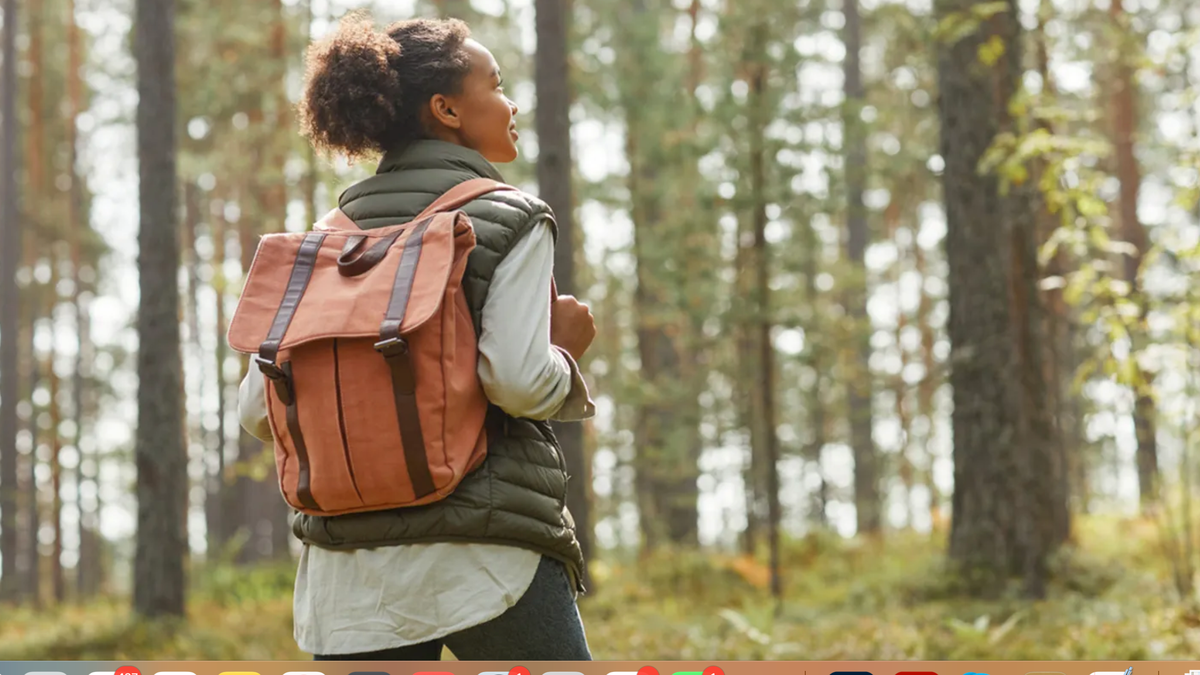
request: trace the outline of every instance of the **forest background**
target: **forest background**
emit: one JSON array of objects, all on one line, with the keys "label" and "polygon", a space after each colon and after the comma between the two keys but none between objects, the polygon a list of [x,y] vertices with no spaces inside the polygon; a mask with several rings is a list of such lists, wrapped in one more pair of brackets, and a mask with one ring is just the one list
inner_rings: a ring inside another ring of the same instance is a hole
[{"label": "forest background", "polygon": [[545,198],[559,215],[558,286],[591,304],[600,333],[583,364],[599,411],[594,421],[559,427],[572,478],[569,499],[589,560],[590,593],[580,604],[597,659],[1170,659],[1200,654],[1200,511],[1197,507],[1200,382],[1200,110],[1200,6],[1186,0],[392,0],[3,0],[0,99],[0,659],[302,659],[290,637],[295,552],[269,449],[239,430],[233,406],[246,362],[223,338],[259,234],[303,230],[374,166],[314,155],[297,133],[293,106],[301,88],[304,48],[349,10],[368,8],[380,23],[416,15],[460,16],[497,56],[520,114],[522,158],[502,169],[509,180]]}]

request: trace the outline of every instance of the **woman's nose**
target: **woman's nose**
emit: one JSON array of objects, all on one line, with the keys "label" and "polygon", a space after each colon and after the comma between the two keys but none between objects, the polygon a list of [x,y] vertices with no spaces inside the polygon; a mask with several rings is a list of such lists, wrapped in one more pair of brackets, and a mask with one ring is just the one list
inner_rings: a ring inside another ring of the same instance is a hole
[{"label": "woman's nose", "polygon": [[508,103],[513,115],[516,115],[519,111],[517,104],[511,99],[507,99]]}]

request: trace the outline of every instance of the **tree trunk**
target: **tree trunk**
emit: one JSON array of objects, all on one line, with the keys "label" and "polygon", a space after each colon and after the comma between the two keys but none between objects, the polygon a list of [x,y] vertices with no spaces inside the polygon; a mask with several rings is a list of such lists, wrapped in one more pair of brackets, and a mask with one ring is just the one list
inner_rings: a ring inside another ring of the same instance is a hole
[{"label": "tree trunk", "polygon": [[[31,599],[35,608],[42,608],[42,578],[39,534],[41,526],[41,512],[40,495],[37,477],[37,453],[41,436],[38,426],[38,409],[33,405],[27,425],[27,429],[32,442],[27,458],[26,475],[27,487],[25,512],[26,516],[25,568],[26,572],[25,591]],[[38,316],[37,309],[31,310],[29,342],[29,385],[30,399],[40,385],[41,375],[41,364],[37,357],[36,348],[33,341]]]},{"label": "tree trunk", "polygon": [[[1053,481],[1052,455],[1043,418],[1044,391],[1038,347],[1040,309],[1035,291],[1037,278],[1031,201],[1019,192],[1002,194],[996,177],[979,173],[978,162],[998,132],[1010,126],[1007,105],[1021,76],[1021,29],[1015,0],[1009,0],[1008,7],[956,42],[941,49],[938,66],[940,89],[941,151],[946,163],[943,178],[947,221],[946,250],[949,268],[950,312],[955,477],[949,554],[977,593],[996,592],[1010,575],[1023,577],[1027,594],[1037,597],[1044,593],[1045,563],[1058,544],[1046,529],[1046,517],[1065,496]],[[980,46],[995,36],[1006,48],[998,62],[988,67],[979,60]],[[937,0],[939,15],[968,11],[983,0]]]},{"label": "tree trunk", "polygon": [[[558,228],[554,267],[557,288],[562,295],[578,294],[574,261],[576,231],[572,193],[572,160],[570,130],[571,96],[568,49],[572,3],[568,0],[535,0],[537,44],[535,63],[535,77],[537,97],[536,118],[538,145],[537,170],[540,196],[554,211]],[[582,423],[555,423],[554,429],[564,454],[570,481],[567,496],[567,506],[576,523],[576,533],[586,561],[593,555],[591,508],[591,474],[589,457],[585,447]]]},{"label": "tree trunk", "polygon": [[1135,251],[1124,259],[1123,277],[1129,285],[1129,296],[1137,305],[1139,310],[1135,326],[1130,329],[1134,345],[1129,358],[1133,360],[1135,405],[1133,415],[1137,444],[1137,469],[1142,510],[1150,509],[1158,499],[1158,458],[1156,432],[1157,426],[1152,376],[1137,366],[1136,358],[1146,347],[1149,329],[1147,324],[1148,302],[1141,287],[1139,274],[1148,243],[1146,231],[1138,216],[1138,197],[1140,189],[1140,169],[1135,150],[1135,135],[1137,131],[1136,88],[1134,69],[1131,64],[1122,0],[1110,0],[1110,15],[1119,36],[1120,44],[1113,51],[1116,58],[1111,106],[1113,141],[1120,189],[1118,201],[1121,227],[1120,238],[1132,246]]},{"label": "tree trunk", "polygon": [[866,132],[861,116],[865,95],[860,64],[861,34],[858,0],[843,0],[846,57],[844,63],[844,114],[845,163],[847,198],[847,227],[846,252],[852,268],[845,296],[847,313],[852,322],[854,358],[852,371],[847,377],[847,390],[851,447],[855,464],[854,479],[857,531],[863,534],[877,534],[881,529],[881,503],[876,451],[873,439],[873,383],[869,366],[871,354],[871,320],[867,312],[868,292],[865,252],[869,242],[869,233],[863,201],[867,173]]},{"label": "tree trunk", "polygon": [[[1060,504],[1053,517],[1057,539],[1065,540],[1070,530],[1072,461],[1079,458],[1082,438],[1073,436],[1072,408],[1078,405],[1071,391],[1075,373],[1076,346],[1071,335],[1072,311],[1066,302],[1061,285],[1045,291],[1044,336],[1044,382],[1046,389],[1046,414],[1051,421],[1048,428],[1050,447],[1061,468],[1059,474],[1060,488],[1069,498]],[[1050,66],[1049,48],[1044,27],[1055,11],[1051,0],[1041,0],[1033,43],[1038,73],[1041,77],[1044,91],[1053,96],[1056,89]],[[1058,217],[1039,199],[1035,235],[1038,250],[1046,243],[1058,227]],[[1062,278],[1066,273],[1066,253],[1061,247],[1048,262],[1041,276]],[[1038,161],[1034,173],[1039,177],[1045,172],[1046,162]],[[1048,120],[1042,120],[1040,126],[1053,134],[1053,124]]]},{"label": "tree trunk", "polygon": [[79,141],[77,131],[77,121],[83,110],[82,42],[76,16],[76,0],[67,0],[68,64],[67,85],[70,110],[67,137],[71,181],[67,205],[72,278],[73,327],[76,339],[76,348],[71,387],[72,399],[71,412],[74,423],[74,433],[71,442],[78,456],[74,476],[78,556],[75,572],[76,598],[83,598],[89,595],[87,569],[92,562],[86,534],[88,523],[83,504],[84,467],[85,455],[82,447],[85,423],[85,384],[90,362],[89,343],[90,327],[82,299],[83,276],[82,240],[88,225],[84,202],[84,178],[79,166]]},{"label": "tree trunk", "polygon": [[141,617],[183,616],[185,608],[186,504],[187,488],[186,453],[181,432],[181,367],[177,272],[179,265],[176,202],[177,183],[175,149],[174,0],[136,0],[135,43],[139,100],[137,118],[140,188],[139,269],[141,295],[137,323],[138,337],[138,423],[135,442],[137,470],[138,527],[134,569],[134,608]]},{"label": "tree trunk", "polygon": [[[24,208],[26,261],[31,267],[38,263],[42,242],[38,234],[43,226],[43,207],[47,200],[46,143],[44,104],[44,49],[42,8],[37,2],[29,7],[29,40],[27,58],[30,65],[27,78],[28,86],[28,130],[25,156],[26,176]],[[33,443],[28,464],[27,556],[28,590],[36,607],[42,607],[42,577],[39,535],[41,522],[40,496],[36,473],[38,463],[37,450],[41,437],[35,405],[28,424]],[[30,371],[29,395],[31,402],[41,380],[41,367],[34,338],[43,307],[45,289],[35,282],[28,287],[27,300],[30,308],[29,359],[28,365]]]},{"label": "tree trunk", "polygon": [[804,239],[801,265],[805,286],[805,301],[810,309],[809,318],[803,327],[806,338],[805,364],[813,374],[813,384],[806,396],[806,408],[811,436],[805,450],[805,457],[812,471],[816,473],[819,483],[810,505],[810,519],[816,527],[827,528],[829,524],[827,513],[829,501],[828,486],[823,467],[823,451],[827,441],[826,427],[828,414],[824,398],[826,363],[825,348],[819,327],[820,321],[818,309],[820,293],[817,287],[818,259],[820,252],[820,241],[814,226],[810,223],[802,226]]},{"label": "tree trunk", "polygon": [[227,385],[224,370],[227,359],[225,306],[227,283],[224,271],[226,256],[226,225],[223,215],[212,215],[213,258],[211,263],[212,281],[215,297],[215,322],[216,326],[215,373],[217,393],[217,424],[215,446],[217,457],[217,470],[211,479],[207,499],[207,534],[210,559],[214,548],[220,550],[226,543],[228,536],[228,519],[227,508],[228,492],[226,488],[226,453],[228,442],[226,426],[227,403],[226,398]]},{"label": "tree trunk", "polygon": [[937,457],[934,453],[936,415],[934,397],[940,377],[935,352],[935,330],[931,324],[932,300],[925,290],[925,280],[928,276],[926,257],[922,247],[917,242],[914,246],[914,265],[921,281],[921,295],[918,301],[916,318],[921,337],[921,358],[923,366],[923,377],[917,388],[917,415],[925,420],[927,432],[921,441],[925,449],[926,462],[922,474],[923,483],[929,494],[929,516],[932,527],[936,528],[942,521],[942,496],[936,483],[934,469]]},{"label": "tree trunk", "polygon": [[16,112],[17,80],[16,62],[17,18],[17,0],[3,0],[3,32],[0,36],[0,146],[0,559],[0,603],[17,601],[21,591],[18,567],[17,515],[18,511],[18,453],[16,441],[18,432],[17,406],[19,394],[19,293],[16,279],[21,249],[17,180],[17,135],[19,125]]},{"label": "tree trunk", "polygon": [[634,435],[637,448],[637,474],[640,522],[647,550],[663,543],[694,545],[698,540],[698,448],[693,443],[695,436],[691,424],[698,401],[695,391],[688,391],[682,376],[678,298],[681,282],[666,263],[681,235],[679,218],[663,208],[669,193],[665,169],[678,165],[663,141],[667,121],[657,112],[670,104],[675,92],[662,84],[666,55],[659,52],[660,10],[636,0],[624,16],[630,27],[620,54],[623,73],[621,95],[627,127],[626,151],[631,167],[628,179],[634,225],[634,252],[637,262],[637,283],[634,301],[642,382]]},{"label": "tree trunk", "polygon": [[51,303],[48,307],[48,321],[50,328],[50,346],[45,365],[46,375],[49,381],[49,407],[50,427],[48,431],[51,449],[50,461],[51,475],[51,513],[54,538],[51,555],[51,574],[53,597],[56,604],[63,604],[66,595],[64,570],[62,566],[63,540],[62,513],[63,509],[62,494],[62,470],[60,460],[62,446],[60,430],[62,421],[60,401],[60,379],[56,372],[57,351],[55,347],[57,332],[57,322],[54,316],[58,298],[57,294],[59,261],[52,253],[51,264],[50,291]]},{"label": "tree trunk", "polygon": [[[749,113],[750,133],[750,182],[753,213],[755,288],[753,299],[755,314],[757,364],[755,402],[757,424],[762,442],[763,478],[767,502],[767,529],[771,592],[776,604],[776,613],[781,612],[783,594],[780,561],[779,531],[782,517],[780,500],[778,467],[779,453],[775,404],[775,354],[772,336],[773,320],[771,301],[771,256],[766,237],[767,214],[766,177],[766,127],[770,118],[766,93],[768,68],[765,53],[757,49],[750,73]],[[768,36],[767,25],[760,20],[754,25],[751,40],[761,48],[765,47]]]}]

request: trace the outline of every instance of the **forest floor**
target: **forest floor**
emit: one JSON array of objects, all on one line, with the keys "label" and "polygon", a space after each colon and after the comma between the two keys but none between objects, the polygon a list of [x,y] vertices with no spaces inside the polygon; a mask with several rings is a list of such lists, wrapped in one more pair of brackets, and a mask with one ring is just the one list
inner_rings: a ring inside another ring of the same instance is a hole
[{"label": "forest floor", "polygon": [[[818,537],[788,543],[784,552],[786,596],[782,614],[775,620],[764,566],[754,561],[697,552],[667,554],[640,561],[594,563],[597,590],[580,603],[594,657],[605,660],[816,660],[865,659],[1158,660],[1195,658],[1200,652],[1200,613],[1178,600],[1153,521],[1108,518],[1078,519],[1074,547],[1058,561],[1047,599],[1033,603],[1013,597],[985,601],[957,598],[943,569],[945,535],[894,534],[881,543]],[[291,598],[293,567],[276,565],[247,570],[224,568],[196,571],[186,624],[177,628],[133,621],[125,597],[38,613],[20,608],[0,608],[0,660],[308,660],[292,641]]]}]

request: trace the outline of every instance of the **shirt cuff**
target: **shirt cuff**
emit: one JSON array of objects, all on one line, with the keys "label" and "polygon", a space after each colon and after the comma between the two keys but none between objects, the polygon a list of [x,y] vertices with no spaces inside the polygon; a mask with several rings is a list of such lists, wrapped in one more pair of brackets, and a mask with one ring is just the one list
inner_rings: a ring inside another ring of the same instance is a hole
[{"label": "shirt cuff", "polygon": [[555,355],[562,359],[568,366],[571,376],[571,387],[559,410],[550,419],[560,422],[571,422],[580,421],[592,418],[595,414],[595,405],[590,396],[587,385],[577,364],[567,351],[556,345],[552,345]]},{"label": "shirt cuff", "polygon": [[240,424],[247,432],[259,440],[265,442],[273,442],[273,435],[268,418],[264,377],[252,363],[246,375],[239,387],[238,398],[238,410]]}]

